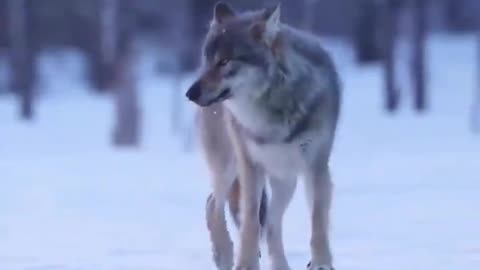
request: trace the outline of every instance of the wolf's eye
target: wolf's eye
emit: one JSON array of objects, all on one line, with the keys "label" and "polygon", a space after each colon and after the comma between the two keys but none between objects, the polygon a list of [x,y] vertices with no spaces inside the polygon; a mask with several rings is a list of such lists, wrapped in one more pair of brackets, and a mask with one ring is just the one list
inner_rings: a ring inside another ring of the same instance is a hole
[{"label": "wolf's eye", "polygon": [[226,58],[224,58],[217,62],[217,66],[220,67],[222,67],[228,64],[230,60]]}]

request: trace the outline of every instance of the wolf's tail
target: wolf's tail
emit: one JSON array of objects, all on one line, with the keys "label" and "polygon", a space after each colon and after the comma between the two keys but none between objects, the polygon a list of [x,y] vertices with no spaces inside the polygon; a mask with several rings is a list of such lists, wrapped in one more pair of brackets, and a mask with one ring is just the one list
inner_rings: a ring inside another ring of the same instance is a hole
[{"label": "wolf's tail", "polygon": [[[240,187],[239,182],[237,177],[232,186],[229,196],[229,206],[230,214],[238,230],[241,224],[240,215]],[[261,236],[263,237],[266,226],[266,222],[268,205],[268,196],[265,187],[262,191],[259,212],[259,220],[261,227]]]}]

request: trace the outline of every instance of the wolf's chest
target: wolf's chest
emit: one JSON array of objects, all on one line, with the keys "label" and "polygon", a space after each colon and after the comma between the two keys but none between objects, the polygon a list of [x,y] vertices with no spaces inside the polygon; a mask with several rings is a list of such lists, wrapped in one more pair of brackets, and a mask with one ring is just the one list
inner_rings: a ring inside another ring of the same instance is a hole
[{"label": "wolf's chest", "polygon": [[304,156],[300,146],[296,144],[260,145],[253,143],[248,143],[248,149],[253,160],[261,166],[271,176],[279,178],[292,178],[298,176],[304,164]]}]

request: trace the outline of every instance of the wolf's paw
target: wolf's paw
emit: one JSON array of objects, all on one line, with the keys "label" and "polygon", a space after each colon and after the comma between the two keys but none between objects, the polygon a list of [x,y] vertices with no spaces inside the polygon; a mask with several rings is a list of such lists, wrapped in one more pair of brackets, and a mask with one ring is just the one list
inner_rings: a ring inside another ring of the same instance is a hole
[{"label": "wolf's paw", "polygon": [[307,270],[336,270],[332,267],[334,266],[324,265],[312,265],[311,262],[308,262],[307,266]]},{"label": "wolf's paw", "polygon": [[259,268],[251,267],[240,266],[236,266],[234,270],[259,270]]},{"label": "wolf's paw", "polygon": [[213,255],[213,258],[218,270],[231,270],[233,266],[233,256],[232,256],[225,254],[215,252]]},{"label": "wolf's paw", "polygon": [[286,259],[287,258],[271,258],[270,265],[269,269],[272,270],[291,270],[291,269]]},{"label": "wolf's paw", "polygon": [[291,268],[287,266],[272,266],[271,265],[270,270],[291,270]]},{"label": "wolf's paw", "polygon": [[239,265],[235,266],[234,270],[259,270],[260,268],[258,264],[254,264],[256,265],[247,265],[249,266],[243,265]]}]

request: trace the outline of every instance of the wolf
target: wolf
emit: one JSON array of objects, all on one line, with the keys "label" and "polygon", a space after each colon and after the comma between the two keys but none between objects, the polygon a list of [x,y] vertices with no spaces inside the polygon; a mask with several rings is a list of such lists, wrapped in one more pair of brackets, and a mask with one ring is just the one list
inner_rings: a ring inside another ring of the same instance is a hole
[{"label": "wolf", "polygon": [[[298,178],[303,178],[310,212],[310,260],[307,265],[308,270],[333,270],[333,262],[329,237],[329,224],[333,185],[330,174],[329,163],[340,113],[341,93],[340,79],[333,61],[316,36],[283,23],[280,19],[280,4],[258,10],[237,12],[228,4],[219,1],[213,8],[213,17],[203,43],[198,76],[187,90],[186,98],[197,105],[201,142],[212,177],[213,191],[207,200],[206,217],[212,243],[215,264],[219,270],[259,270],[259,243],[264,230],[271,270],[289,270],[282,235],[283,217],[296,188]],[[235,262],[232,242],[226,226],[224,208],[229,200],[232,215],[237,217],[239,228],[239,247]],[[270,187],[270,198],[265,204],[267,183]]]}]

